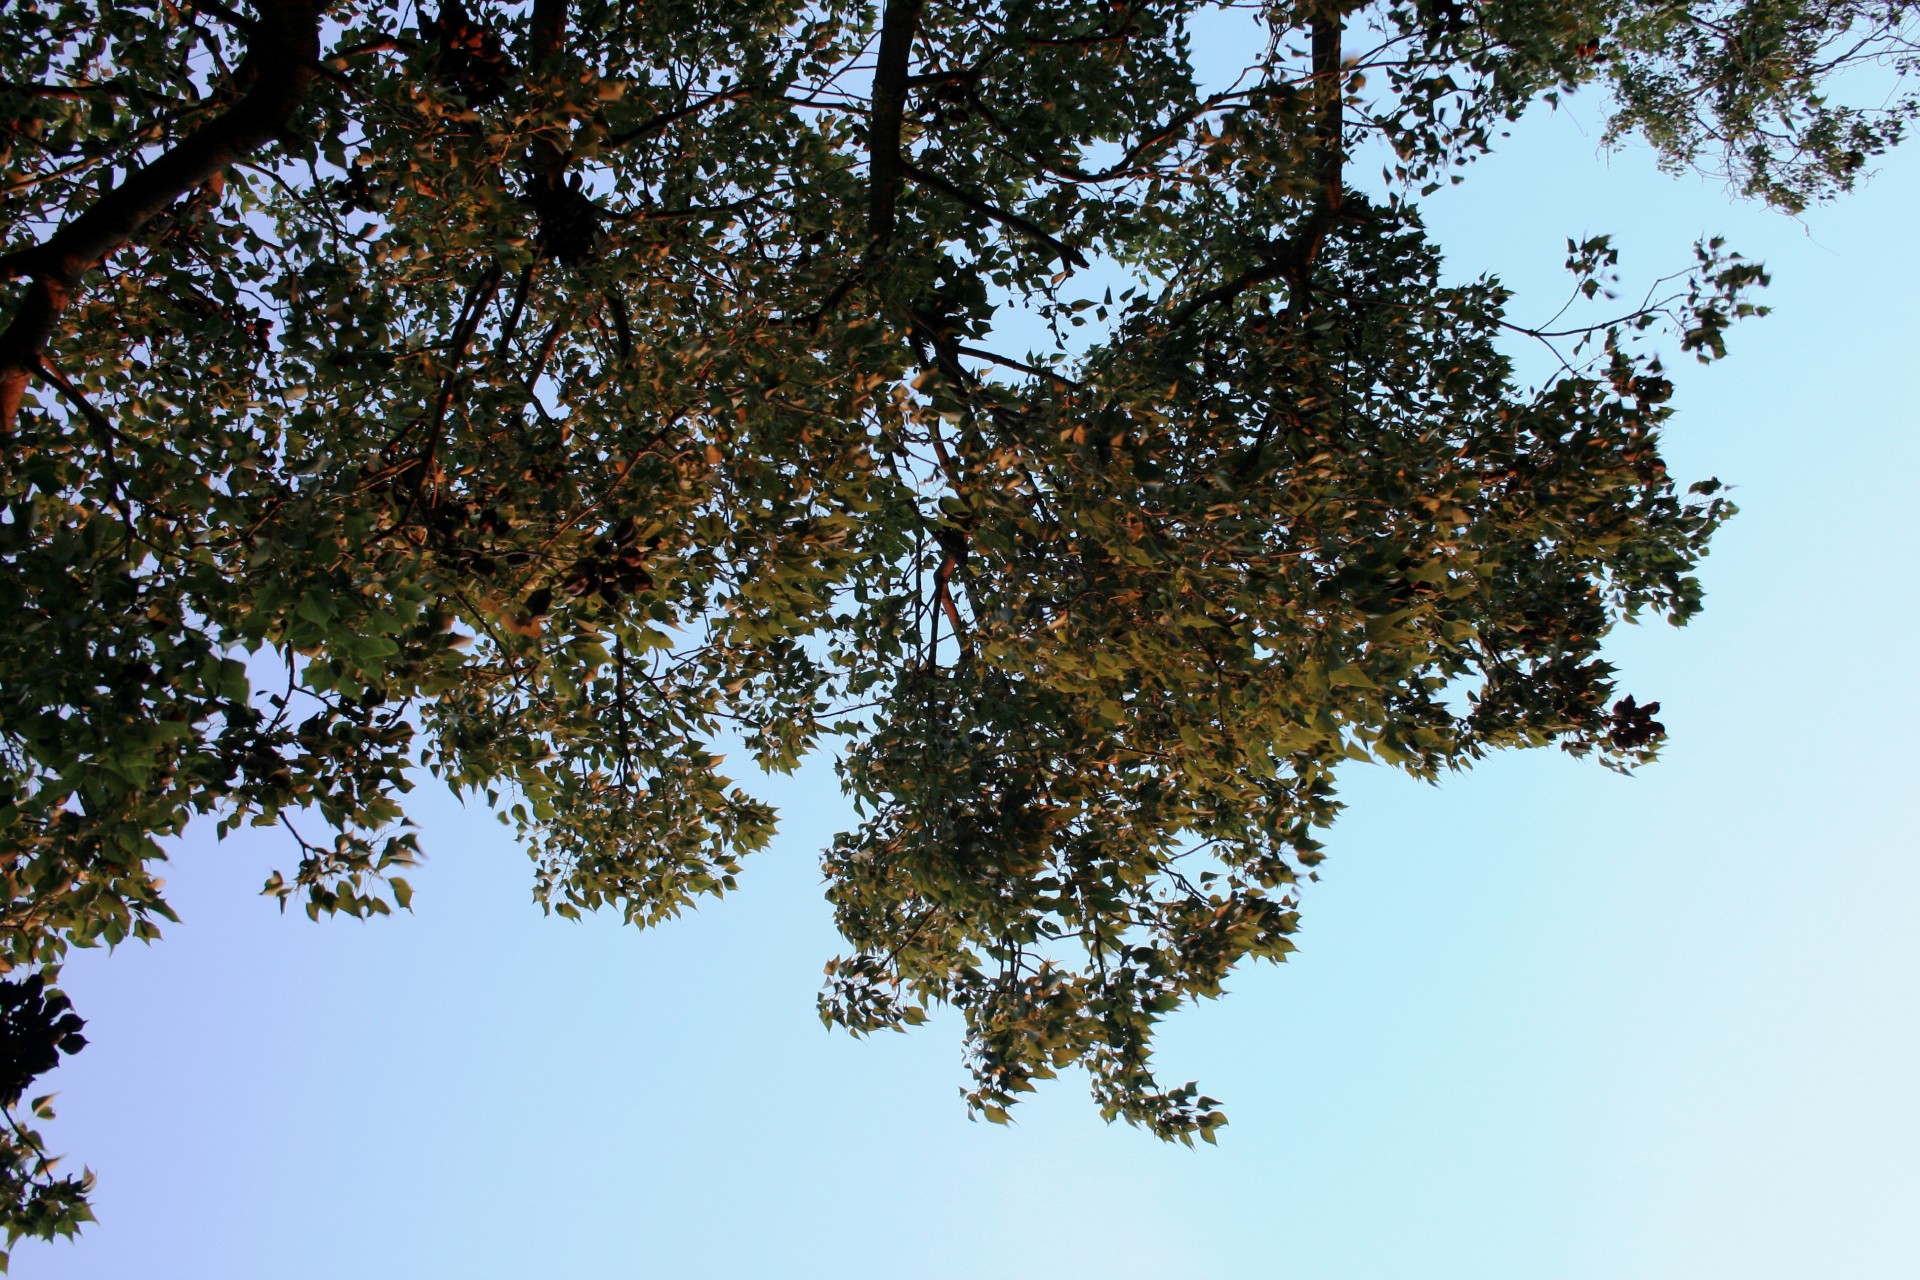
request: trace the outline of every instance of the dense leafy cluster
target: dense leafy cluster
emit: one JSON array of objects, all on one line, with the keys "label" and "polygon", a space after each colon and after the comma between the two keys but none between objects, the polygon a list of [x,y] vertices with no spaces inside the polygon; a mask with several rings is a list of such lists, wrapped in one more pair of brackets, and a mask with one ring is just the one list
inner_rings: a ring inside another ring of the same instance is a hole
[{"label": "dense leafy cluster", "polygon": [[[10,1114],[33,1080],[54,1068],[62,1055],[75,1054],[85,1047],[84,1024],[63,993],[47,989],[43,975],[36,973],[21,979],[0,978],[0,1105],[8,1109],[7,1128],[0,1136],[0,1221],[4,1221],[9,1246],[23,1236],[47,1239],[60,1235],[71,1237],[92,1216],[85,1199],[93,1181],[91,1174],[54,1176],[58,1158],[47,1154],[41,1134]],[[30,1107],[36,1119],[53,1119],[50,1095],[34,1099]],[[8,1252],[0,1248],[0,1272],[6,1269]]]},{"label": "dense leafy cluster", "polygon": [[[1214,1102],[1151,1075],[1151,1026],[1249,957],[1284,958],[1342,760],[1378,759],[1428,778],[1503,746],[1555,743],[1626,766],[1657,747],[1656,706],[1619,698],[1599,644],[1620,618],[1697,610],[1692,567],[1727,508],[1709,482],[1680,493],[1658,456],[1670,389],[1646,341],[1665,327],[1709,358],[1762,273],[1714,243],[1670,290],[1580,333],[1560,376],[1523,386],[1502,344],[1518,332],[1497,280],[1448,283],[1416,206],[1534,99],[1612,78],[1623,114],[1681,162],[1722,141],[1752,188],[1789,205],[1846,183],[1905,117],[1852,115],[1820,98],[1829,48],[1900,55],[1906,6],[1586,0],[1207,6],[1188,0],[824,0],[392,4],[271,0],[120,6],[21,0],[0,16],[4,325],[0,338],[0,611],[0,957],[50,971],[68,947],[157,935],[162,843],[199,817],[285,826],[299,862],[267,889],[315,914],[404,908],[417,844],[401,803],[419,769],[500,806],[530,844],[541,902],[564,915],[608,906],[643,924],[728,889],[776,816],[719,770],[723,736],[777,771],[830,744],[862,819],[826,853],[828,889],[851,952],[830,965],[822,1014],[859,1032],[917,1022],[935,1001],[965,1013],[975,1106],[994,1119],[1038,1078],[1083,1065],[1103,1109],[1173,1137],[1212,1136]],[[1223,77],[1194,45],[1198,20],[1240,22],[1249,57]],[[1581,293],[1599,293],[1613,253],[1600,239],[1569,247]],[[1370,147],[1391,158],[1385,183],[1363,188],[1348,157]],[[1661,104],[1704,76],[1716,89],[1679,117]]]}]

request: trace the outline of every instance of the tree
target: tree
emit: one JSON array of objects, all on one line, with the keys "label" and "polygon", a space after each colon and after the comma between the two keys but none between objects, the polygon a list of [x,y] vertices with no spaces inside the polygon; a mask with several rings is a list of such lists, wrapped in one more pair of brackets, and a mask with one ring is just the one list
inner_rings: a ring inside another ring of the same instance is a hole
[{"label": "tree", "polygon": [[[1188,1141],[1224,1123],[1213,1099],[1152,1077],[1152,1025],[1250,957],[1284,960],[1342,759],[1378,759],[1429,779],[1500,747],[1552,744],[1626,768],[1654,754],[1658,705],[1621,695],[1598,649],[1614,623],[1647,612],[1683,623],[1701,604],[1692,569],[1729,507],[1709,479],[1681,492],[1658,456],[1669,396],[1657,340],[1711,359],[1765,274],[1716,242],[1620,315],[1531,329],[1508,317],[1498,280],[1446,284],[1418,208],[1532,102],[1600,81],[1616,94],[1615,127],[1789,209],[1848,188],[1915,108],[1839,106],[1836,85],[1912,59],[1912,5],[1848,0],[1279,3],[1246,12],[1257,40],[1238,79],[1196,71],[1192,0],[580,4],[180,3],[109,8],[24,0],[0,16],[7,212],[0,367],[2,605],[16,630],[0,659],[0,956],[51,980],[67,948],[158,936],[162,843],[197,817],[284,826],[299,863],[266,891],[315,915],[404,909],[417,843],[401,804],[419,768],[502,809],[529,842],[540,902],[566,917],[607,906],[644,925],[727,889],[776,816],[719,770],[723,734],[775,771],[829,747],[862,819],[824,857],[847,954],[829,964],[821,1014],[858,1034],[916,1023],[935,1002],[965,1013],[972,1107],[991,1119],[1065,1065],[1086,1067],[1102,1111]],[[1568,246],[1577,305],[1604,303],[1616,258],[1604,236]],[[1527,387],[1501,344],[1516,335],[1552,345],[1561,371]],[[1041,350],[1015,348],[1009,318],[1025,317]]]}]

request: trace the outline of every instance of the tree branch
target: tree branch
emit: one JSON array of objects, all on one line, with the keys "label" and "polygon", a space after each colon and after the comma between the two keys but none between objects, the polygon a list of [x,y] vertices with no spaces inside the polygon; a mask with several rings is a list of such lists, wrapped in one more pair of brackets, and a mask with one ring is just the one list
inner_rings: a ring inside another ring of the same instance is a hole
[{"label": "tree branch", "polygon": [[900,164],[900,171],[914,180],[947,196],[963,206],[1019,231],[1043,244],[1065,264],[1085,269],[1090,265],[1079,251],[1064,244],[1037,224],[1019,215],[1006,210],[968,192],[936,174],[919,168],[903,160]]},{"label": "tree branch", "polygon": [[83,276],[182,195],[204,183],[281,133],[313,77],[320,44],[319,7],[308,0],[258,0],[261,19],[255,24],[242,72],[250,70],[252,85],[239,101],[66,221],[44,244],[5,257],[7,274],[32,276],[32,282],[0,340],[0,428],[12,428],[39,356],[53,337],[59,318],[76,298]]},{"label": "tree branch", "polygon": [[1337,7],[1330,12],[1323,11],[1312,20],[1312,49],[1314,92],[1318,100],[1318,155],[1323,201],[1313,225],[1313,240],[1301,248],[1302,263],[1309,263],[1343,204],[1344,132],[1344,86],[1341,73],[1342,17]]},{"label": "tree branch", "polygon": [[1255,286],[1290,276],[1292,265],[1290,253],[1276,253],[1265,262],[1230,280],[1194,296],[1176,310],[1170,321],[1170,328],[1177,328],[1184,325],[1200,312],[1218,304],[1229,301]]},{"label": "tree branch", "polygon": [[895,227],[895,205],[899,184],[906,166],[900,150],[912,48],[924,0],[887,0],[883,15],[881,35],[872,92],[869,131],[870,233],[876,248],[889,244]]},{"label": "tree branch", "polygon": [[205,15],[216,18],[251,38],[258,36],[259,24],[219,0],[186,0],[187,7]]},{"label": "tree branch", "polygon": [[126,495],[124,477],[115,456],[115,442],[127,443],[126,438],[98,408],[92,404],[76,386],[56,369],[43,360],[38,362],[38,372],[61,393],[96,433],[103,465],[116,510],[121,516],[127,541],[135,536],[134,518]]},{"label": "tree branch", "polygon": [[529,73],[536,74],[545,69],[545,65],[557,55],[564,40],[568,17],[568,0],[534,0],[528,28],[529,54],[527,61]]},{"label": "tree branch", "polygon": [[957,343],[952,349],[957,354],[981,360],[1052,382],[1058,386],[1069,389],[1082,389],[1084,384],[1051,370],[1010,358],[989,350]]},{"label": "tree branch", "polygon": [[763,91],[763,85],[746,84],[723,90],[719,90],[676,108],[658,114],[638,125],[606,138],[603,145],[610,148],[623,146],[647,135],[661,131],[683,119],[696,115],[710,106],[720,103],[738,101],[750,98]]},{"label": "tree branch", "polygon": [[1316,165],[1320,191],[1317,202],[1292,237],[1274,250],[1263,263],[1222,284],[1192,297],[1175,312],[1169,326],[1178,328],[1204,309],[1229,301],[1252,288],[1281,278],[1294,283],[1288,311],[1296,312],[1305,306],[1307,278],[1322,243],[1340,218],[1344,197],[1344,91],[1341,60],[1342,18],[1337,5],[1328,4],[1312,20],[1312,83],[1316,106]]},{"label": "tree branch", "polygon": [[430,460],[440,427],[451,404],[463,363],[488,306],[497,292],[504,273],[497,257],[470,291],[452,337],[449,364],[433,404],[428,424],[429,435],[425,453]]},{"label": "tree branch", "polygon": [[[564,41],[568,15],[568,0],[535,0],[530,17],[526,73],[529,80],[536,83],[558,54]],[[555,141],[545,130],[534,135],[528,162],[529,181],[536,192],[557,190],[565,167],[568,148]]]}]

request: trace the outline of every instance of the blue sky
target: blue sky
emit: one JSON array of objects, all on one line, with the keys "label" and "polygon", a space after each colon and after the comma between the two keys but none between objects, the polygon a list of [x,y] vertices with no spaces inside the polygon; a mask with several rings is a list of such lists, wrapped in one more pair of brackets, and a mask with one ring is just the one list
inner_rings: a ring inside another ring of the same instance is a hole
[{"label": "blue sky", "polygon": [[1240,975],[1227,999],[1179,1013],[1164,1032],[1164,1075],[1199,1079],[1233,1117],[1219,1148],[1188,1151],[1100,1121],[1077,1078],[1047,1086],[1008,1129],[966,1121],[954,1021],[864,1043],[822,1029],[812,1009],[822,961],[836,951],[815,854],[845,814],[828,770],[764,785],[786,809],[784,836],[749,865],[740,894],[654,932],[542,917],[529,900],[530,868],[506,831],[480,813],[428,795],[414,915],[365,925],[279,916],[257,887],[284,850],[270,832],[186,840],[169,878],[182,921],[159,946],[77,956],[65,978],[94,1043],[50,1080],[62,1093],[54,1143],[99,1170],[98,1222],[77,1245],[19,1245],[18,1276],[275,1277],[1111,1277],[1492,1278],[1909,1277],[1920,1273],[1920,873],[1910,739],[1920,714],[1914,667],[1915,409],[1920,151],[1893,156],[1864,191],[1797,221],[1733,201],[1713,182],[1659,175],[1644,155],[1599,156],[1597,112],[1532,116],[1498,155],[1429,206],[1429,222],[1458,275],[1496,270],[1519,290],[1518,315],[1546,317],[1560,302],[1565,238],[1613,231],[1630,280],[1683,265],[1695,235],[1718,232],[1774,270],[1773,316],[1738,327],[1723,364],[1683,367],[1667,457],[1680,478],[1722,477],[1742,507],[1705,567],[1708,611],[1687,628],[1629,628],[1610,647],[1630,690],[1661,701],[1673,741],[1661,763],[1630,779],[1548,752],[1506,756],[1434,789],[1376,769],[1353,769],[1293,962]]}]

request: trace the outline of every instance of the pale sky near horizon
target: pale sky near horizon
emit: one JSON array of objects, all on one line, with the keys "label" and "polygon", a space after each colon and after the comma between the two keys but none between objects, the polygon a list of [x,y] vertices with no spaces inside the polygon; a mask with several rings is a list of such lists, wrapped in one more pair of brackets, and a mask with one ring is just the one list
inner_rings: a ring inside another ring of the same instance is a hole
[{"label": "pale sky near horizon", "polygon": [[257,888],[285,851],[270,833],[188,837],[168,872],[181,923],[159,945],[76,955],[65,978],[93,1043],[46,1082],[61,1092],[53,1145],[98,1170],[97,1222],[74,1244],[16,1246],[14,1275],[202,1280],[525,1276],[1188,1280],[1271,1275],[1306,1280],[1906,1280],[1920,1274],[1920,790],[1908,777],[1920,699],[1914,669],[1916,520],[1920,145],[1889,158],[1862,191],[1796,221],[1734,200],[1709,180],[1660,176],[1644,153],[1598,156],[1598,112],[1537,113],[1427,214],[1456,276],[1496,270],[1517,288],[1520,318],[1552,314],[1568,236],[1613,231],[1630,281],[1684,265],[1694,237],[1717,232],[1773,269],[1772,316],[1735,327],[1724,363],[1669,362],[1679,387],[1666,457],[1681,481],[1718,475],[1742,507],[1704,567],[1708,609],[1687,628],[1626,628],[1609,647],[1630,691],[1661,701],[1672,742],[1661,762],[1628,779],[1550,751],[1508,755],[1430,788],[1378,769],[1349,769],[1321,883],[1306,891],[1299,953],[1288,965],[1243,971],[1225,998],[1171,1018],[1160,1055],[1165,1079],[1196,1078],[1230,1113],[1219,1147],[1187,1150],[1100,1120],[1077,1076],[1046,1084],[1006,1128],[966,1121],[955,1020],[864,1043],[822,1029],[812,1009],[822,961],[837,951],[815,853],[847,814],[828,769],[756,785],[783,804],[784,834],[748,865],[740,894],[645,934],[601,918],[572,926],[530,905],[531,868],[504,827],[422,790],[423,867],[412,915],[366,924],[279,916]]}]

